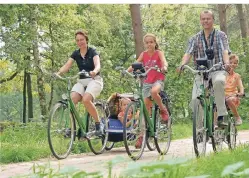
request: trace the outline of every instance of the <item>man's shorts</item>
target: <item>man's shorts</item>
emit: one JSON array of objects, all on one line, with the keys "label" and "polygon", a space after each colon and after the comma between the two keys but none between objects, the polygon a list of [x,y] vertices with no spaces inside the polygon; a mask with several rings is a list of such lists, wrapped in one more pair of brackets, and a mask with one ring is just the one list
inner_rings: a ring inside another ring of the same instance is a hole
[{"label": "man's shorts", "polygon": [[156,82],[151,84],[147,83],[144,83],[143,86],[143,90],[142,90],[144,98],[147,98],[151,96],[150,90],[151,90],[153,86],[160,85],[161,87],[161,91],[165,90],[164,89],[164,81],[159,80],[157,81]]},{"label": "man's shorts", "polygon": [[[91,94],[94,99],[98,96],[99,96],[101,92],[103,89],[103,79],[98,75],[93,78],[95,79],[90,78],[84,79],[78,79],[76,84],[73,87],[71,91],[74,92],[76,92],[79,93],[82,97],[84,93],[88,93]],[[86,86],[86,90],[85,88]]]}]

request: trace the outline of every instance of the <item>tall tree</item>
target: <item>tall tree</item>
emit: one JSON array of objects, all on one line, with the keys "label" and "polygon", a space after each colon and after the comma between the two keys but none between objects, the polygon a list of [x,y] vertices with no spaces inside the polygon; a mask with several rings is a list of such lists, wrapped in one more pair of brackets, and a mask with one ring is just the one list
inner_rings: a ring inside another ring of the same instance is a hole
[{"label": "tall tree", "polygon": [[225,4],[218,4],[218,11],[219,15],[220,27],[221,31],[225,32],[227,35],[227,24],[226,15],[226,11],[227,5]]},{"label": "tall tree", "polygon": [[137,59],[143,50],[143,36],[142,23],[140,9],[140,5],[138,4],[131,4],[130,6],[130,10],[132,19],[132,23],[134,35],[135,43],[136,55]]},{"label": "tall tree", "polygon": [[247,29],[246,21],[245,20],[245,16],[243,11],[243,7],[242,4],[238,4],[236,5],[238,17],[240,21],[241,36],[243,40],[243,42],[244,52],[247,53],[248,47],[248,45],[246,41],[246,38],[248,38]]},{"label": "tall tree", "polygon": [[[34,61],[36,65],[37,68],[40,69],[40,60],[39,53],[38,36],[39,36],[38,31],[38,23],[37,25],[38,17],[38,11],[39,13],[38,5],[30,5],[30,22],[32,30],[33,42],[32,46],[33,52]],[[47,110],[46,105],[47,107],[46,100],[46,95],[44,87],[44,80],[42,72],[39,70],[37,70],[37,85],[39,98],[41,111],[42,120],[45,121],[47,116]]]}]

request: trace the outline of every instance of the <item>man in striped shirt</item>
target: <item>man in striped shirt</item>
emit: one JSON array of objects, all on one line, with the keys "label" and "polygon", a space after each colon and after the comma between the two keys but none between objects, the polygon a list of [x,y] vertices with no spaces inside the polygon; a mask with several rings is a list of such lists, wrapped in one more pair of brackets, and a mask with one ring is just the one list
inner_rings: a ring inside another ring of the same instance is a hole
[{"label": "man in striped shirt", "polygon": [[[192,37],[189,41],[187,49],[184,55],[180,66],[176,71],[180,72],[182,66],[188,63],[192,56],[195,64],[196,66],[196,60],[201,58],[208,59],[214,64],[221,62],[228,68],[229,66],[229,57],[228,53],[229,51],[229,47],[227,37],[225,33],[214,28],[214,16],[212,12],[208,10],[206,10],[200,13],[200,22],[204,30],[202,30]],[[211,76],[213,85],[215,100],[217,106],[218,118],[219,121],[222,121],[225,115],[227,115],[227,110],[225,104],[225,94],[224,90],[226,75],[226,71],[215,71],[210,74]],[[200,89],[199,87],[201,83],[201,79],[199,75],[196,75],[194,82],[192,93],[192,97],[191,106],[193,111],[194,103],[196,102],[196,98],[200,95]]]}]

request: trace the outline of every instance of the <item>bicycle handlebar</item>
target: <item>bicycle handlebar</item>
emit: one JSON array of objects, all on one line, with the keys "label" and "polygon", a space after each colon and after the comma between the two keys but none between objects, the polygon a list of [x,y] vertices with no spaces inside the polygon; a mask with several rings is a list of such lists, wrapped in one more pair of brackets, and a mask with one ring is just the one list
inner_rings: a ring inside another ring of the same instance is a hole
[{"label": "bicycle handlebar", "polygon": [[79,72],[75,75],[71,77],[63,77],[59,75],[56,73],[55,74],[56,77],[62,80],[69,80],[77,78],[78,76],[83,74],[84,76],[85,74],[86,78],[90,78],[92,77],[88,74],[90,73],[84,70],[83,70]]},{"label": "bicycle handlebar", "polygon": [[121,70],[122,74],[126,74],[130,76],[131,77],[146,77],[148,73],[152,70],[161,70],[157,67],[151,67],[147,69],[145,73],[139,73],[133,74],[127,71],[127,69],[126,71],[124,67],[117,67],[114,69],[119,70]]},{"label": "bicycle handlebar", "polygon": [[217,63],[219,64],[216,64],[211,68],[207,70],[208,69],[202,70],[198,70],[194,69],[187,65],[183,65],[183,69],[187,68],[188,69],[194,74],[203,73],[209,73],[209,72],[217,70],[216,67],[218,67],[222,68],[223,67],[222,63]]}]

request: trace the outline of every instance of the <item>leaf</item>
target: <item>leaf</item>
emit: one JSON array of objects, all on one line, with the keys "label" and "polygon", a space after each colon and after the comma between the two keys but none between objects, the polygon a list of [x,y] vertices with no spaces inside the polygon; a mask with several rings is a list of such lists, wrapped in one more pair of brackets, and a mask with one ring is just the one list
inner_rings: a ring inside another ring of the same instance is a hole
[{"label": "leaf", "polygon": [[202,176],[197,176],[185,177],[186,178],[206,178],[211,176],[209,175],[200,175]]},{"label": "leaf", "polygon": [[249,168],[248,168],[243,171],[235,173],[232,173],[232,175],[238,176],[249,175]]},{"label": "leaf", "polygon": [[223,177],[232,173],[244,165],[244,162],[237,162],[237,163],[226,166],[223,171],[221,175]]}]

